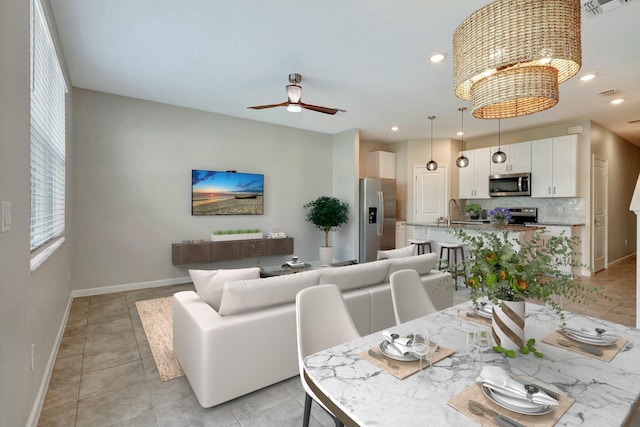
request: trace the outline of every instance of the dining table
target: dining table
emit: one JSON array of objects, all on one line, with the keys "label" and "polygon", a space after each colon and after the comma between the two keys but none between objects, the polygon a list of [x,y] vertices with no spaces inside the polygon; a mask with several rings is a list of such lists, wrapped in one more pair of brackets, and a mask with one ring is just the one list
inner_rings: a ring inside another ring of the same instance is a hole
[{"label": "dining table", "polygon": [[[562,396],[563,408],[554,408],[555,418],[528,415],[524,418],[502,407],[497,412],[524,425],[544,426],[549,425],[576,426],[631,426],[640,403],[640,329],[601,319],[564,311],[564,324],[589,331],[599,328],[620,337],[617,347],[605,357],[598,357],[581,350],[580,346],[566,347],[558,344],[555,337],[562,319],[539,304],[526,303],[525,337],[538,354],[516,352],[512,358],[489,347],[480,352],[467,350],[468,334],[491,333],[491,320],[477,319],[470,301],[390,328],[386,331],[405,337],[417,332],[430,331],[436,338],[440,349],[448,349],[447,356],[422,371],[405,376],[394,375],[393,368],[366,358],[369,349],[380,355],[380,347],[387,341],[379,331],[310,355],[304,359],[305,380],[313,386],[319,399],[334,409],[347,426],[380,427],[504,425],[486,413],[475,417],[465,410],[467,393],[480,391],[477,379],[484,366],[499,366],[519,381],[538,385],[549,392]],[[404,362],[390,359],[388,363],[396,368]]]}]

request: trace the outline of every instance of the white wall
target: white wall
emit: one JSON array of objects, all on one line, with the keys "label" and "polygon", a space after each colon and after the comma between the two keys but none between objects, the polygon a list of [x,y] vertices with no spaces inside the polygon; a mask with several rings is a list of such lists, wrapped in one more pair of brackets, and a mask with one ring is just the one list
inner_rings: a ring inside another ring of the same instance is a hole
[{"label": "white wall", "polygon": [[[25,426],[37,413],[37,395],[47,385],[44,381],[53,350],[71,294],[71,286],[69,281],[71,225],[73,216],[72,207],[67,204],[67,241],[35,272],[30,272],[29,230],[30,208],[30,126],[29,77],[30,73],[29,54],[29,1],[2,1],[0,8],[0,102],[0,200],[11,201],[13,224],[11,230],[0,234],[0,426]],[[34,370],[30,369],[31,349],[33,344],[35,349]],[[66,167],[69,172],[73,166],[73,156],[68,154]],[[72,191],[72,184],[68,181],[68,200]]]},{"label": "white wall", "polygon": [[[74,153],[76,157],[74,205],[76,212],[72,281],[75,289],[100,291],[93,288],[159,281],[187,276],[187,269],[171,265],[171,243],[192,239],[208,239],[214,229],[259,228],[268,233],[275,226],[294,238],[294,252],[303,260],[317,260],[322,234],[304,219],[303,204],[319,196],[332,194],[332,137],[328,135],[86,90],[74,89]],[[265,175],[264,215],[228,216],[190,216],[191,169],[234,170]],[[202,266],[215,268],[257,264],[255,259]],[[282,264],[284,257],[260,259],[261,265]]]},{"label": "white wall", "polygon": [[334,261],[340,261],[358,259],[359,251],[359,177],[358,173],[359,163],[359,130],[348,130],[333,136],[333,184],[332,195],[349,205],[349,221],[338,230],[334,231],[330,237],[332,241]]}]

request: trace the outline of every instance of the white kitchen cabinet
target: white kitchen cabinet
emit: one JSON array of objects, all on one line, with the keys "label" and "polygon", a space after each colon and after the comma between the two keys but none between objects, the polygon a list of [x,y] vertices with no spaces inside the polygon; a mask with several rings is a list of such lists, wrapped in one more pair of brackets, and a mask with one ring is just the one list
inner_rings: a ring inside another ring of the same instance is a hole
[{"label": "white kitchen cabinet", "polygon": [[578,175],[578,138],[576,134],[533,141],[531,145],[532,156],[531,161],[531,197],[577,197],[578,193],[577,179]]},{"label": "white kitchen cabinet", "polygon": [[369,176],[373,177],[393,179],[396,179],[395,162],[395,153],[382,151],[369,152]]},{"label": "white kitchen cabinet", "polygon": [[490,174],[490,161],[491,153],[489,147],[472,150],[468,150],[464,152],[465,156],[469,158],[469,165],[465,168],[458,168],[459,174],[459,197],[462,199],[489,199],[489,187],[488,178]]},{"label": "white kitchen cabinet", "polygon": [[[531,141],[524,142],[513,144],[503,145],[499,148],[508,156],[504,163],[496,163],[490,161],[491,175],[517,173],[527,173],[531,172]],[[498,150],[498,146],[491,147],[491,156]]]}]

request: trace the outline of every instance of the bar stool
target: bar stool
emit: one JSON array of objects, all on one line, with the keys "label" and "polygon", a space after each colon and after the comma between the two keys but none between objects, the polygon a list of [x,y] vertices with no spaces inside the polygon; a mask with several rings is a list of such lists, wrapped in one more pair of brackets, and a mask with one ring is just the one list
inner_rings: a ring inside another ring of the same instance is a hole
[{"label": "bar stool", "polygon": [[[463,275],[465,286],[468,286],[468,278],[465,263],[464,246],[458,243],[440,242],[440,252],[438,265],[438,269],[442,271],[442,264],[446,250],[446,258],[449,269],[455,284],[455,290],[458,290],[458,276]],[[460,256],[461,263],[458,262],[458,252]]]},{"label": "bar stool", "polygon": [[[419,255],[433,252],[431,243],[433,242],[431,240],[415,239],[408,239],[409,243],[416,246],[417,252],[416,254]],[[426,249],[428,245],[428,251],[427,253]]]}]

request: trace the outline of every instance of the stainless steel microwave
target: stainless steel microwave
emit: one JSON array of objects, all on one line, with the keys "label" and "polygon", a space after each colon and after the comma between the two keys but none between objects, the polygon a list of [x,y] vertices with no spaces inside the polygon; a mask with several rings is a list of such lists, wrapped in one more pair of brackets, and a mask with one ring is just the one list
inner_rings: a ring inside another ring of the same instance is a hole
[{"label": "stainless steel microwave", "polygon": [[531,173],[518,173],[516,174],[489,175],[489,195],[492,197],[517,196],[531,196]]}]

